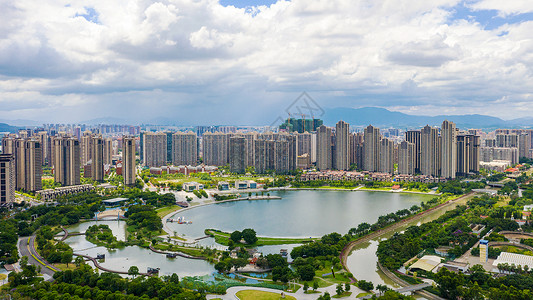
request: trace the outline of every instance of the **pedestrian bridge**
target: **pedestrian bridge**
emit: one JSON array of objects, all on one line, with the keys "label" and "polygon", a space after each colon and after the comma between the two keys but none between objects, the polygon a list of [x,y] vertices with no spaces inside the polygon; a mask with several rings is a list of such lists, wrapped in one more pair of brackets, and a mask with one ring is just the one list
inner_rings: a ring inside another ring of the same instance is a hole
[{"label": "pedestrian bridge", "polygon": [[[412,285],[396,289],[393,290],[395,291],[402,294],[411,293],[416,291],[421,290],[427,287],[431,286],[431,284],[427,283],[422,283],[420,284]],[[359,299],[371,299],[373,295],[368,295],[366,296]],[[379,293],[374,296],[381,296],[381,294]]]}]

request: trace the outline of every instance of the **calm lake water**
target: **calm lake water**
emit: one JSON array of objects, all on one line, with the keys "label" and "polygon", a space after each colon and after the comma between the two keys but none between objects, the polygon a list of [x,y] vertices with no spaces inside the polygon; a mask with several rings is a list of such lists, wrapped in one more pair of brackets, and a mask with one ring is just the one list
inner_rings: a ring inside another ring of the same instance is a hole
[{"label": "calm lake water", "polygon": [[[347,233],[349,229],[363,222],[374,223],[379,216],[415,205],[419,205],[421,201],[427,201],[433,197],[425,195],[362,191],[303,190],[273,192],[269,194],[282,197],[282,200],[264,200],[231,202],[204,206],[177,213],[173,218],[182,217],[194,223],[183,225],[169,222],[168,227],[176,231],[178,235],[184,235],[195,238],[204,236],[204,229],[213,228],[225,231],[241,230],[245,228],[254,228],[258,235],[280,237],[318,237],[332,232]],[[144,273],[147,267],[159,268],[162,275],[175,273],[181,276],[192,276],[212,274],[214,270],[213,266],[204,261],[183,259],[185,258],[168,259],[164,256],[136,246],[110,251],[103,247],[98,247],[85,240],[85,236],[75,236],[65,240],[78,253],[94,256],[98,253],[106,253],[106,261],[101,265],[116,270],[126,270],[134,264]],[[371,280],[375,283],[386,283],[376,271],[376,259],[377,240],[352,252],[348,260],[348,267],[356,278]],[[99,221],[98,224],[108,224],[120,241],[125,239],[125,221]],[[295,245],[260,246],[258,250],[264,253],[279,253],[279,249],[292,249]],[[85,222],[72,227],[68,230],[82,232],[97,222]],[[211,246],[215,244],[212,238],[200,240],[200,245]]]},{"label": "calm lake water", "polygon": [[409,208],[414,205],[432,198],[426,195],[378,192],[356,191],[302,190],[298,191],[287,191],[271,192],[271,195],[281,196],[283,200],[262,200],[230,202],[204,206],[177,213],[172,218],[182,217],[193,222],[192,224],[185,224],[169,223],[168,227],[181,235],[197,238],[203,236],[205,228],[212,228],[227,231],[241,230],[247,228],[253,228],[259,236],[290,237],[318,237],[332,232],[347,233],[349,229],[363,222],[374,223],[379,216],[402,209]]}]

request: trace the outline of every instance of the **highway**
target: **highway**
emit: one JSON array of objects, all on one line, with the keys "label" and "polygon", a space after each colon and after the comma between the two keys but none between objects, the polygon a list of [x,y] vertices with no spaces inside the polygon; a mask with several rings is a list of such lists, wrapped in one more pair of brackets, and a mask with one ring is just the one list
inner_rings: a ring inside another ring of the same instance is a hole
[{"label": "highway", "polygon": [[[35,235],[28,237],[23,237],[19,238],[18,244],[18,248],[21,256],[28,256],[28,263],[37,266],[41,266],[41,272],[43,275],[45,280],[53,280],[53,274],[57,271],[61,271],[55,267],[51,265],[47,262],[39,255],[34,247]],[[30,243],[27,242],[30,241]]]}]

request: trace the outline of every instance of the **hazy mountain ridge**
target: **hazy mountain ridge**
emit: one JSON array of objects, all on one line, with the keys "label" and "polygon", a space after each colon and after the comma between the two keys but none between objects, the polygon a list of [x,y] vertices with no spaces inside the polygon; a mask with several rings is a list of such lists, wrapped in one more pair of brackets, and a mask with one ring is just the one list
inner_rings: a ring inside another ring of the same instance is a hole
[{"label": "hazy mountain ridge", "polygon": [[323,118],[325,124],[332,126],[339,120],[343,120],[353,126],[365,126],[371,124],[380,127],[417,128],[427,125],[438,126],[445,120],[453,121],[459,128],[492,128],[533,127],[533,118],[522,118],[507,121],[496,117],[478,114],[462,115],[446,115],[430,116],[410,115],[399,112],[390,111],[383,108],[369,107],[363,108],[340,108],[326,109]]}]

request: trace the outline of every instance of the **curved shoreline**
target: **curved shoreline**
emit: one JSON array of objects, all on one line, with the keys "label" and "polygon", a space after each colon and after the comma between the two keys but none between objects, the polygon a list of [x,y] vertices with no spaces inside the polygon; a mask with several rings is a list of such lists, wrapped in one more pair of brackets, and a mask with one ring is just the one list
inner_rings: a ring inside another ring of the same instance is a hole
[{"label": "curved shoreline", "polygon": [[453,204],[459,201],[464,198],[469,197],[477,192],[471,192],[455,199],[450,200],[427,210],[418,214],[399,221],[379,230],[366,235],[351,242],[342,249],[340,256],[341,264],[346,271],[350,272],[347,266],[347,259],[350,255],[354,247],[355,247],[363,243],[368,242],[389,233],[394,231],[399,228],[408,223],[414,221],[421,219],[431,213],[436,212]]},{"label": "curved shoreline", "polygon": [[[421,192],[406,191],[378,190],[363,190],[358,187],[353,189],[348,189],[334,188],[330,189],[312,188],[303,188],[281,187],[274,187],[267,190],[263,190],[263,192],[278,191],[319,191],[323,190],[326,191],[339,191],[354,192],[358,191],[367,192],[398,193],[412,194],[434,196],[439,196],[443,193],[437,194],[432,194]],[[219,201],[214,201],[207,203],[203,203],[185,208],[178,209],[167,214],[160,219],[163,225],[163,230],[170,236],[174,235],[174,231],[167,227],[168,219],[179,212],[190,210],[194,208],[215,204],[222,203],[242,201],[247,201],[268,200],[270,199],[248,199],[251,197],[245,197],[243,198],[231,199]],[[196,240],[192,238],[189,238],[185,241],[180,241],[181,243],[188,244],[192,244],[196,243]],[[281,237],[283,238],[304,238],[302,237]],[[280,238],[280,237],[276,237],[264,236],[271,238]],[[253,193],[257,192],[254,189],[252,192]],[[319,238],[317,237],[311,237],[314,238]],[[456,200],[460,198],[454,199]]]}]

